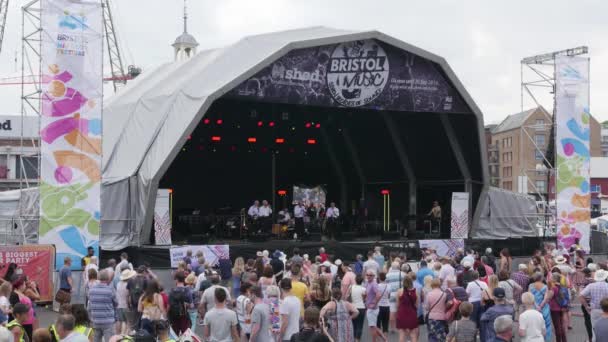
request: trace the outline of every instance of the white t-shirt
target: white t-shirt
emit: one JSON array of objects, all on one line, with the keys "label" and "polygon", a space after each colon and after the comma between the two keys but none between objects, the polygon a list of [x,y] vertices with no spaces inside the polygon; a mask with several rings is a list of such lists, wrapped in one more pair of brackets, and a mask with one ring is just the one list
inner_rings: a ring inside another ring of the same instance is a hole
[{"label": "white t-shirt", "polygon": [[249,298],[245,295],[241,295],[237,298],[236,307],[236,311],[238,320],[241,327],[245,333],[251,333],[251,323],[246,323],[245,324],[246,320],[250,320],[250,316],[247,312],[247,305],[251,302]]},{"label": "white t-shirt", "polygon": [[487,292],[488,286],[484,282],[477,280],[476,281],[472,281],[468,283],[466,290],[466,291],[469,296],[469,302],[474,303],[472,302],[477,302],[481,301],[482,297],[482,293],[485,289]]},{"label": "white t-shirt", "polygon": [[381,283],[379,284],[378,285],[378,291],[381,295],[382,294],[380,299],[378,303],[378,306],[386,307],[390,307],[390,303],[389,298],[391,290],[389,284],[385,283]]},{"label": "white t-shirt", "polygon": [[543,328],[545,328],[545,322],[543,317],[541,313],[535,310],[527,310],[519,316],[519,329],[526,331],[526,336],[521,338],[521,342],[544,342],[544,339],[542,333]]},{"label": "white t-shirt", "polygon": [[351,290],[351,292],[352,304],[358,309],[366,309],[365,304],[363,298],[363,294],[365,294],[366,290],[363,286],[359,285],[354,285]]},{"label": "white t-shirt", "polygon": [[447,288],[447,278],[451,276],[455,276],[455,269],[449,264],[443,264],[439,272],[439,277],[442,281],[442,284],[443,288]]},{"label": "white t-shirt", "polygon": [[224,308],[220,309],[214,308],[205,314],[203,325],[209,326],[210,335],[209,340],[211,342],[231,342],[232,341],[231,331],[232,327],[238,324],[236,313],[234,311]]},{"label": "white t-shirt", "polygon": [[204,301],[206,306],[206,310],[208,311],[214,308],[215,306],[215,289],[218,288],[223,288],[226,293],[226,301],[227,303],[231,301],[230,292],[228,289],[222,286],[218,285],[212,285],[212,286],[208,288],[203,292],[202,296],[201,301]]},{"label": "white t-shirt", "polygon": [[300,302],[298,298],[292,295],[291,295],[284,298],[279,308],[279,313],[282,315],[288,315],[289,321],[282,340],[290,340],[293,335],[299,332],[300,308],[301,307]]},{"label": "white t-shirt", "polygon": [[374,271],[377,276],[380,270],[380,266],[375,260],[371,259],[368,260],[363,263],[363,274],[365,275],[368,269],[369,270],[370,269]]}]

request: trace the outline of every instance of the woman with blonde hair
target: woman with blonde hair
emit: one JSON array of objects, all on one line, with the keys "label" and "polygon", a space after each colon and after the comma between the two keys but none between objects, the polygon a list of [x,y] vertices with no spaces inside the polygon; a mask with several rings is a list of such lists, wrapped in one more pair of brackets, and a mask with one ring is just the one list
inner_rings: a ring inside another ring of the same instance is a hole
[{"label": "woman with blonde hair", "polygon": [[487,290],[484,290],[482,294],[482,302],[484,309],[484,311],[490,308],[490,307],[494,306],[494,299],[493,295],[494,291],[498,286],[499,288],[499,280],[497,276],[493,274],[488,277],[488,286]]},{"label": "woman with blonde hair", "polygon": [[426,307],[427,301],[427,297],[428,293],[432,290],[431,285],[432,279],[433,281],[433,276],[429,275],[428,275],[424,277],[423,282],[424,284],[421,290],[421,298],[420,302],[423,309],[423,315],[426,315],[428,312]]},{"label": "woman with blonde hair", "polygon": [[329,285],[326,277],[320,276],[314,281],[312,285],[312,289],[310,293],[311,302],[321,310],[331,299],[331,289]]},{"label": "woman with blonde hair", "polygon": [[233,298],[238,298],[240,295],[241,280],[245,271],[245,263],[243,257],[237,257],[235,260],[234,265],[232,269],[232,288]]}]

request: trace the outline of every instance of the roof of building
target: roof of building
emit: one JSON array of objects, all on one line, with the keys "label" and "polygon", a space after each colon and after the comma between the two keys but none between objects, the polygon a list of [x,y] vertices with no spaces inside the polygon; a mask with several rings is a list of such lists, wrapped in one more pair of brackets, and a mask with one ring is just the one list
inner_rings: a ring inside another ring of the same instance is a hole
[{"label": "roof of building", "polygon": [[183,33],[177,37],[173,45],[173,46],[180,45],[195,47],[199,45],[195,38],[190,34],[186,32]]},{"label": "roof of building", "polygon": [[511,130],[519,128],[523,125],[530,115],[532,115],[538,108],[546,112],[546,110],[541,106],[538,107],[529,109],[525,111],[514,114],[508,116],[497,126],[496,126],[492,132],[494,134]]},{"label": "roof of building", "polygon": [[591,157],[590,166],[590,177],[593,178],[608,178],[608,157]]}]

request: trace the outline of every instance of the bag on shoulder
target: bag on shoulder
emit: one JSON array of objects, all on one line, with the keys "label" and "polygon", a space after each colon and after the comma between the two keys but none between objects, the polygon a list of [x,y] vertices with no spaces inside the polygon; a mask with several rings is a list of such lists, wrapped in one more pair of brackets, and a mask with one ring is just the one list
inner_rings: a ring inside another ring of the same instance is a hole
[{"label": "bag on shoulder", "polygon": [[453,304],[448,309],[446,313],[446,320],[449,322],[455,321],[454,320],[458,311],[460,303],[462,302],[456,298],[453,291],[450,288],[449,290],[451,293],[453,298],[452,301]]},{"label": "bag on shoulder", "polygon": [[175,288],[170,291],[169,298],[169,307],[168,314],[169,318],[174,319],[186,316],[186,312],[185,305],[187,298],[186,291],[182,288]]},{"label": "bag on shoulder", "polygon": [[558,291],[556,300],[560,308],[568,308],[569,306],[570,300],[570,296],[568,288],[564,286],[560,286]]}]

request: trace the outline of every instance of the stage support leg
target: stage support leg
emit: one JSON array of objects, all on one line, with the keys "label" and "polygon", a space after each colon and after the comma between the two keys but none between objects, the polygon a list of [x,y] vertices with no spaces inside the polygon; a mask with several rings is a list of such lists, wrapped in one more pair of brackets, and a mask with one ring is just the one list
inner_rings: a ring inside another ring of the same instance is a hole
[{"label": "stage support leg", "polygon": [[276,210],[275,202],[276,192],[276,155],[273,151],[272,155],[272,159],[271,166],[272,170],[271,172],[272,176],[271,189],[271,196],[272,202],[271,200],[272,209],[272,213],[271,217],[274,218]]}]

